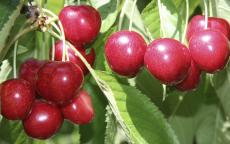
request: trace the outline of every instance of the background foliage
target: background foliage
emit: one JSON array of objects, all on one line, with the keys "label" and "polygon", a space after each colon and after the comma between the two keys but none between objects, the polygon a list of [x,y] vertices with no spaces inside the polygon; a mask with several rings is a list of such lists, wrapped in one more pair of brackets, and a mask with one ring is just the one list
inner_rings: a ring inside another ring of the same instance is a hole
[{"label": "background foliage", "polygon": [[[201,83],[195,91],[184,93],[179,92],[171,88],[167,88],[167,97],[163,102],[163,89],[161,84],[156,80],[144,69],[140,72],[136,78],[128,80],[120,77],[113,73],[109,69],[104,57],[104,45],[109,35],[117,30],[120,17],[120,13],[125,1],[123,0],[82,0],[81,3],[86,3],[91,5],[98,9],[102,18],[102,27],[99,36],[89,47],[94,47],[97,55],[94,68],[98,77],[106,82],[111,90],[110,97],[114,98],[116,106],[126,130],[121,127],[111,109],[108,105],[108,101],[91,76],[87,76],[84,88],[91,94],[95,111],[95,118],[90,124],[82,126],[73,125],[66,120],[60,132],[50,139],[43,141],[37,140],[27,137],[22,128],[20,122],[14,122],[6,120],[0,116],[0,144],[76,144],[81,143],[104,144],[115,144],[131,142],[138,144],[152,143],[157,144],[230,144],[230,101],[229,97],[230,79],[230,68],[229,66],[219,73],[215,74],[211,81],[209,76],[203,74]],[[0,57],[1,61],[0,82],[12,77],[13,47],[6,48],[15,35],[17,35],[23,24],[26,20],[24,16],[20,14],[20,7],[27,1],[19,0],[0,0]],[[139,0],[136,5],[133,18],[133,29],[141,33],[145,38],[147,42],[162,36],[160,24],[159,12],[157,0]],[[51,46],[51,38],[49,34],[38,31],[34,31],[25,35],[19,40],[17,58],[17,63],[18,67],[26,58],[35,57],[39,59],[48,59],[48,53]],[[167,37],[171,37],[179,40],[183,39],[183,30],[185,26],[185,0],[161,0],[162,6],[163,28]],[[210,6],[210,13],[214,16],[226,18],[230,23],[230,0],[209,0]],[[43,0],[42,5],[57,14],[65,4],[77,4],[77,1],[71,0]],[[201,14],[203,10],[203,2],[200,0],[189,0],[189,15]],[[132,16],[131,9],[134,1],[128,0],[128,5],[125,11],[121,29],[127,29]]]}]

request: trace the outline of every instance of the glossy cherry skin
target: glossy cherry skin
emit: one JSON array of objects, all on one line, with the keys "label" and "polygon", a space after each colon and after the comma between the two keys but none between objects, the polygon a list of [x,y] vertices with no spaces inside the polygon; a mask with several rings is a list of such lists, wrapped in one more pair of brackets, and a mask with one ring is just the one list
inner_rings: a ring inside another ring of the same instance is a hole
[{"label": "glossy cherry skin", "polygon": [[94,116],[94,110],[92,104],[90,95],[86,92],[87,91],[82,90],[72,99],[71,103],[70,103],[62,108],[62,112],[65,118],[76,124],[87,124],[91,122]]},{"label": "glossy cherry skin", "polygon": [[191,63],[190,69],[186,77],[182,82],[177,85],[176,86],[177,89],[181,91],[189,91],[194,89],[198,86],[200,79],[201,71],[192,60]]},{"label": "glossy cherry skin", "polygon": [[138,72],[143,65],[144,60],[144,56],[147,46],[146,42],[144,40],[141,35],[136,32],[132,31],[122,30],[124,31],[119,31],[112,34],[108,39],[105,46],[105,55],[108,63],[111,69],[115,72],[123,76],[132,77],[134,77]]},{"label": "glossy cherry skin", "polygon": [[189,69],[191,62],[191,57],[188,49],[178,41],[170,38],[162,38],[160,39],[154,40],[153,42],[149,44],[144,58],[145,65],[148,70],[152,75],[163,83],[169,85],[177,84],[185,78],[189,70]]},{"label": "glossy cherry skin", "polygon": [[55,134],[60,128],[62,124],[64,119],[61,112],[59,108],[53,104],[49,104],[41,101],[36,101],[33,105],[29,115],[23,120],[23,126],[25,131],[28,136],[39,139],[45,139],[49,138]]},{"label": "glossy cherry skin", "polygon": [[30,109],[35,98],[35,94],[32,87],[29,82],[26,81],[22,79],[11,79],[2,83],[0,87],[1,108],[1,114],[6,118],[10,120],[20,120],[24,119],[30,110]]},{"label": "glossy cherry skin", "polygon": [[209,30],[204,30],[196,33],[196,35],[192,36],[189,42],[189,47],[191,55],[193,59],[200,69],[204,71],[209,73],[213,73],[224,68],[229,58],[229,47],[228,40],[225,36],[225,35],[219,32],[214,30],[208,29]]},{"label": "glossy cherry skin", "polygon": [[[188,41],[191,37],[191,36],[200,31],[206,30],[205,29],[205,17],[202,15],[197,15],[193,17],[190,21],[188,25],[186,36],[186,37]],[[221,32],[227,37],[230,39],[230,27],[229,23],[225,20],[221,18],[209,17],[208,20],[208,28],[211,29]]]},{"label": "glossy cherry skin", "polygon": [[[66,47],[68,50],[69,61],[75,63],[73,64],[78,64],[76,65],[80,66],[81,70],[83,71],[84,75],[88,74],[89,71],[88,70],[86,66],[85,65],[75,53],[67,44]],[[78,50],[84,57],[91,66],[93,66],[95,59],[95,52],[93,48],[92,48],[88,54],[86,54],[86,50],[82,47],[77,47],[76,50]],[[57,41],[55,44],[55,60],[60,61],[62,60],[63,46],[63,42],[61,41]],[[52,52],[52,48],[50,51],[50,57],[51,59]]]},{"label": "glossy cherry skin", "polygon": [[71,62],[64,62],[52,61],[43,65],[40,69],[38,73],[37,86],[38,93],[39,93],[41,97],[45,98],[45,99],[56,103],[57,104],[62,105],[68,103],[75,94],[81,87],[83,83],[83,73],[80,68],[80,67],[76,65]]},{"label": "glossy cherry skin", "polygon": [[95,39],[98,34],[100,30],[101,24],[101,18],[99,12],[94,8],[90,6],[86,5],[81,5],[79,6],[67,6],[62,9],[59,15],[59,18],[63,26],[65,34],[67,40],[76,45],[89,43]]},{"label": "glossy cherry skin", "polygon": [[23,63],[21,65],[19,71],[19,78],[26,80],[29,81],[35,90],[36,84],[37,73],[40,68],[43,64],[45,64],[46,61],[43,61],[32,58],[29,59],[28,59]]}]

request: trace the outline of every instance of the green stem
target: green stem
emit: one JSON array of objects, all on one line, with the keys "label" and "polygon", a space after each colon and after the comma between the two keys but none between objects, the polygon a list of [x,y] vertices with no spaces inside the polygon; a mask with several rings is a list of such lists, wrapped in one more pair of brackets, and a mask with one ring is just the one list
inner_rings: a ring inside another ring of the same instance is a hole
[{"label": "green stem", "polygon": [[207,0],[203,0],[205,9],[205,29],[209,28],[208,27],[208,11]]},{"label": "green stem", "polygon": [[52,39],[52,59],[50,60],[54,61],[55,57],[55,41],[53,37],[52,37],[51,41]]},{"label": "green stem", "polygon": [[169,117],[168,121],[171,121],[174,116],[176,113],[182,102],[184,98],[184,93],[182,96],[181,94],[178,98],[178,101],[174,109]]},{"label": "green stem", "polygon": [[133,20],[135,8],[137,1],[138,0],[134,0],[132,8],[130,21],[129,26],[129,31],[133,30],[132,29]]},{"label": "green stem", "polygon": [[186,33],[188,24],[189,12],[189,0],[186,0],[186,14],[185,21],[185,25],[183,33],[183,37],[181,38],[183,38],[182,43],[185,43],[186,37]]},{"label": "green stem", "polygon": [[62,37],[52,30],[47,30],[49,34],[50,34],[54,37],[61,40],[62,38]]},{"label": "green stem", "polygon": [[76,4],[80,5],[81,4],[80,0],[78,0],[78,3]]},{"label": "green stem", "polygon": [[209,3],[209,10],[210,16],[213,16],[213,9],[212,0],[210,0]]},{"label": "green stem", "polygon": [[13,59],[13,77],[16,78],[17,78],[17,70],[16,67],[17,69],[16,63],[17,57],[17,53],[18,41],[16,41],[14,46]]},{"label": "green stem", "polygon": [[162,101],[166,101],[165,100],[167,96],[167,86],[164,84],[162,84],[163,88],[163,96]]}]

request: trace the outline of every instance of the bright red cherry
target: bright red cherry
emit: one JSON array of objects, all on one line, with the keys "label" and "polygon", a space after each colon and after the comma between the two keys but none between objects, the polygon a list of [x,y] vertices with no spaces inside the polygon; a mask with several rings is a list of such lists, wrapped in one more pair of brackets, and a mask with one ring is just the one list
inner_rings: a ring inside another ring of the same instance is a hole
[{"label": "bright red cherry", "polygon": [[209,30],[204,30],[196,33],[196,35],[192,36],[189,42],[189,47],[191,55],[193,59],[200,69],[206,72],[213,73],[224,68],[229,58],[229,47],[228,40],[225,36],[225,35],[219,32],[214,30],[208,29]]},{"label": "bright red cherry", "polygon": [[44,98],[51,101],[61,105],[65,104],[71,100],[71,99],[81,87],[83,83],[83,74],[79,66],[76,65],[70,62],[63,62],[53,61],[55,62],[50,61],[52,62],[48,62],[41,67],[38,73],[37,86],[38,93]]},{"label": "bright red cherry", "polygon": [[94,110],[92,104],[90,95],[86,92],[87,91],[82,90],[74,97],[71,103],[67,105],[62,108],[62,112],[65,118],[71,121],[76,124],[86,124],[90,122],[93,119],[94,115]]},{"label": "bright red cherry", "polygon": [[155,40],[148,46],[144,59],[145,65],[149,72],[159,80],[163,83],[169,85],[176,84],[184,79],[188,73],[191,62],[191,58],[188,49],[178,41],[170,38],[162,38],[160,39]]},{"label": "bright red cherry", "polygon": [[67,40],[76,45],[89,43],[96,38],[96,37],[100,30],[101,24],[101,18],[99,12],[94,8],[90,6],[86,5],[82,5],[78,6],[67,6],[62,9],[59,15],[59,18],[62,23],[64,29],[65,35]]},{"label": "bright red cherry", "polygon": [[[85,75],[89,72],[86,66],[85,65],[75,53],[72,49],[67,46],[69,45],[66,45],[66,47],[68,50],[69,61],[74,63],[78,65],[82,70]],[[81,53],[91,66],[93,66],[95,59],[95,52],[93,48],[92,48],[88,54],[87,55],[85,49],[81,47],[77,47],[76,49]],[[60,61],[62,60],[63,44],[63,42],[61,41],[57,41],[55,44],[55,60]],[[51,48],[50,55],[50,59],[52,55],[52,50]]]},{"label": "bright red cherry", "polygon": [[177,85],[176,86],[177,89],[181,91],[187,91],[195,89],[198,85],[200,80],[201,71],[200,70],[192,60],[191,63],[190,69],[187,76],[182,82]]},{"label": "bright red cherry", "polygon": [[21,78],[28,81],[28,83],[29,81],[35,90],[36,85],[36,81],[37,73],[40,68],[43,64],[45,64],[46,61],[43,61],[32,58],[28,59],[20,66],[19,74],[19,78]]},{"label": "bright red cherry", "polygon": [[61,126],[63,122],[63,117],[60,110],[57,106],[40,101],[36,101],[33,105],[30,113],[23,121],[23,126],[26,133],[31,137],[39,139],[45,139],[49,138],[57,132]]},{"label": "bright red cherry", "polygon": [[[193,17],[190,21],[188,25],[186,36],[186,37],[188,41],[191,37],[191,36],[200,31],[206,30],[205,29],[205,17],[202,15],[197,15]],[[221,18],[209,17],[208,20],[208,28],[211,29],[221,32],[227,37],[230,39],[230,27],[229,23],[225,20]]]},{"label": "bright red cherry", "polygon": [[6,81],[1,84],[0,92],[1,104],[1,114],[6,118],[10,120],[20,120],[24,119],[30,110],[30,109],[35,98],[35,95],[32,87],[29,82],[26,81],[22,79],[12,79]]},{"label": "bright red cherry", "polygon": [[141,35],[136,32],[132,31],[123,30],[123,31],[116,32],[109,37],[106,43],[105,48],[105,55],[108,63],[111,69],[115,72],[121,75],[131,77],[135,76],[143,65],[145,50],[146,52],[147,45],[145,41],[142,37]]}]

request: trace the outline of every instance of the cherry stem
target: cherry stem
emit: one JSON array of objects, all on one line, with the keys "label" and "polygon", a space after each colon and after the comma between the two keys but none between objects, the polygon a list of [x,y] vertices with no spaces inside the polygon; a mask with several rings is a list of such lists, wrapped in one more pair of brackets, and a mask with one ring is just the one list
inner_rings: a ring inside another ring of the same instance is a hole
[{"label": "cherry stem", "polygon": [[52,37],[51,41],[52,39],[52,56],[51,60],[54,61],[55,57],[55,41],[53,37]]},{"label": "cherry stem", "polygon": [[166,35],[166,33],[164,27],[164,21],[162,9],[162,5],[161,0],[158,0],[158,7],[160,19],[160,27],[163,37],[167,36]]},{"label": "cherry stem", "polygon": [[213,9],[212,0],[210,0],[209,3],[209,10],[210,16],[213,16]]},{"label": "cherry stem", "polygon": [[[51,11],[43,8],[43,11],[49,14],[53,17],[57,19],[58,20],[58,24],[60,29],[59,29],[61,32],[61,39],[63,43],[63,48],[62,57],[62,61],[66,61],[66,56],[68,55],[67,52],[65,41],[66,41],[65,38],[65,36],[63,26],[57,15],[55,14]],[[51,24],[54,25],[54,28],[58,29],[57,25],[56,27],[55,24]]]},{"label": "cherry stem", "polygon": [[129,26],[129,31],[133,30],[132,29],[133,20],[135,9],[135,5],[136,7],[137,0],[134,0],[132,7],[131,16]]},{"label": "cherry stem", "polygon": [[162,101],[164,102],[167,96],[167,86],[164,84],[162,84],[163,88],[163,96]]},{"label": "cherry stem", "polygon": [[16,78],[17,78],[17,69],[16,71],[17,65],[16,67],[17,63],[16,65],[17,55],[18,41],[18,39],[15,43],[14,47],[13,58],[13,77]]},{"label": "cherry stem", "polygon": [[185,25],[182,38],[183,38],[182,43],[185,43],[186,37],[186,33],[188,24],[189,12],[189,0],[186,0],[186,14],[185,21]]},{"label": "cherry stem", "polygon": [[174,109],[169,117],[168,121],[171,121],[174,116],[176,113],[182,102],[184,98],[185,93],[184,93],[178,97],[178,101]]},{"label": "cherry stem", "polygon": [[205,9],[205,29],[209,28],[208,27],[208,11],[207,0],[203,0]]},{"label": "cherry stem", "polygon": [[123,21],[126,8],[129,0],[125,0],[124,4],[121,11],[119,18],[118,31],[120,31],[122,26]]},{"label": "cherry stem", "polygon": [[80,5],[81,4],[80,0],[76,1],[79,3],[76,4]]}]

